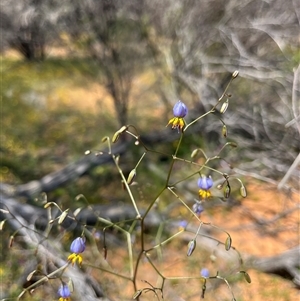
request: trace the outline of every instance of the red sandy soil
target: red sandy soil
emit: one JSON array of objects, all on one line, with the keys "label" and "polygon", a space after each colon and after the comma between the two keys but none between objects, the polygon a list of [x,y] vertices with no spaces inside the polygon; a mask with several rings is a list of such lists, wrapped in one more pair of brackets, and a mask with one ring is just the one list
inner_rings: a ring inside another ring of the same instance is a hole
[{"label": "red sandy soil", "polygon": [[[204,222],[210,222],[222,228],[230,233],[235,248],[241,253],[243,258],[252,255],[260,257],[267,257],[277,255],[299,245],[299,209],[295,208],[300,202],[300,194],[295,193],[288,196],[275,188],[263,183],[248,184],[248,197],[242,200],[242,204],[230,210],[222,210],[218,209],[213,212],[204,212],[201,217]],[[171,243],[163,252],[163,264],[158,264],[156,260],[157,253],[151,254],[151,257],[157,265],[158,269],[166,276],[179,276],[198,275],[203,263],[209,268],[212,276],[216,275],[217,267],[221,275],[235,275],[238,269],[236,262],[227,263],[225,258],[218,258],[214,263],[210,259],[211,253],[197,248],[191,257],[186,257],[187,243],[175,241]],[[252,270],[247,270],[251,278],[250,285],[241,277],[237,279],[230,277],[228,279],[236,299],[240,301],[293,301],[300,300],[299,290],[294,287],[293,283],[280,277]],[[178,301],[183,300],[195,301],[200,300],[202,284],[199,280],[174,280],[165,282],[164,300]],[[129,300],[134,292],[130,283],[103,273],[102,278],[109,292],[114,291],[113,300]],[[207,289],[204,300],[210,301],[215,300],[225,301],[233,299],[225,283],[213,279],[207,281]],[[137,279],[141,279],[138,283],[138,288],[149,287],[145,280],[155,286],[159,285],[159,277],[146,259],[142,261]],[[124,274],[124,258],[128,251],[124,248],[115,252],[108,252],[108,262],[117,271]],[[141,295],[140,300],[162,300],[156,298],[152,291]],[[288,214],[279,218],[279,215],[290,209],[294,209]],[[264,226],[257,223],[257,220],[263,220],[267,222]],[[224,241],[223,233],[220,239]],[[125,268],[128,271],[128,264]]]}]

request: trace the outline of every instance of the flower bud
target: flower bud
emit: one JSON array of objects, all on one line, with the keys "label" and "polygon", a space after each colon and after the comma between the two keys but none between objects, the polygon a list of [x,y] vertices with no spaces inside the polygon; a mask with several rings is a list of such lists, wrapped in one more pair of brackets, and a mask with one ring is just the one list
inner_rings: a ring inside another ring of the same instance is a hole
[{"label": "flower bud", "polygon": [[141,290],[137,290],[134,294],[132,298],[135,300],[136,299],[141,295],[143,291]]},{"label": "flower bud", "polygon": [[239,70],[238,72],[237,70],[233,72],[232,77],[235,78],[239,75]]},{"label": "flower bud", "polygon": [[229,198],[231,192],[231,188],[229,184],[227,184],[224,191],[224,196],[225,198]]},{"label": "flower bud", "polygon": [[114,133],[116,134],[114,134],[112,139],[112,143],[116,143],[118,141],[120,134],[120,133],[118,130],[117,132]]},{"label": "flower bud", "polygon": [[243,185],[241,185],[240,190],[240,195],[245,198],[247,196],[247,192],[245,186]]},{"label": "flower bud", "polygon": [[136,169],[133,169],[129,174],[128,178],[127,179],[127,184],[130,185],[131,185],[133,181],[136,176]]},{"label": "flower bud", "polygon": [[124,133],[128,128],[128,126],[122,126],[119,130],[118,132],[120,133]]},{"label": "flower bud", "polygon": [[188,245],[188,247],[187,256],[191,256],[194,251],[196,247],[196,240],[194,239],[190,241]]},{"label": "flower bud", "polygon": [[232,242],[232,240],[230,236],[228,236],[225,242],[225,247],[226,251],[230,250]]},{"label": "flower bud", "polygon": [[228,133],[227,130],[227,126],[224,124],[222,128],[222,135],[226,138]]},{"label": "flower bud", "polygon": [[191,158],[197,157],[195,156],[198,154],[199,150],[200,149],[196,149],[192,151],[194,152],[191,153]]},{"label": "flower bud", "polygon": [[229,101],[227,98],[226,100],[222,105],[220,111],[221,114],[224,114],[226,111],[229,105]]},{"label": "flower bud", "polygon": [[68,213],[69,209],[68,209],[64,211],[61,215],[58,221],[58,224],[61,224],[65,219],[68,215]]}]

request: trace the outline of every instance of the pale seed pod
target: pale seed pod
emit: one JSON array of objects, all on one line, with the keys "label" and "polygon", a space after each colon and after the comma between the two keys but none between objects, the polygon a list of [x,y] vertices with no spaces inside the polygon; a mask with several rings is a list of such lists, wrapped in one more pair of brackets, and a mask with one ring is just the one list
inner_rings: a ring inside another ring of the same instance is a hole
[{"label": "pale seed pod", "polygon": [[245,280],[249,283],[251,283],[251,279],[248,273],[246,272],[244,272],[244,276]]},{"label": "pale seed pod", "polygon": [[226,100],[222,105],[220,111],[221,114],[224,114],[226,112],[229,105],[229,101],[227,98]]},{"label": "pale seed pod", "polygon": [[0,231],[2,231],[5,223],[6,222],[6,218],[4,221],[3,219],[0,223]]},{"label": "pale seed pod", "polygon": [[36,270],[34,270],[30,273],[29,273],[26,279],[28,281],[30,281],[35,273],[38,271]]},{"label": "pale seed pod", "polygon": [[195,156],[198,154],[199,150],[200,149],[196,149],[192,151],[194,152],[191,153],[191,158],[197,157]]},{"label": "pale seed pod", "polygon": [[248,273],[245,271],[240,271],[237,273],[243,274],[244,277],[247,282],[250,283],[252,282],[250,277]]},{"label": "pale seed pod", "polygon": [[240,190],[240,194],[243,198],[247,197],[247,193],[246,189],[244,185],[241,185]]},{"label": "pale seed pod", "polygon": [[63,222],[68,215],[68,213],[69,209],[68,209],[64,211],[61,215],[58,221],[58,224],[64,223]]},{"label": "pale seed pod", "polygon": [[225,242],[225,249],[226,251],[230,250],[232,242],[232,240],[230,236],[228,236]]},{"label": "pale seed pod", "polygon": [[76,209],[73,214],[75,217],[80,213],[83,208],[81,207],[80,207]]},{"label": "pale seed pod", "polygon": [[71,278],[69,278],[68,285],[69,289],[71,293],[74,292],[74,284]]},{"label": "pale seed pod", "polygon": [[131,185],[133,181],[136,176],[136,169],[133,169],[129,174],[128,178],[127,179],[127,184],[130,185]]},{"label": "pale seed pod", "polygon": [[47,202],[44,206],[44,208],[47,208],[53,204],[52,202]]},{"label": "pale seed pod", "polygon": [[235,78],[239,75],[239,71],[235,70],[232,75],[233,78]]},{"label": "pale seed pod", "polygon": [[137,290],[134,294],[132,298],[135,300],[136,299],[142,294],[142,290]]},{"label": "pale seed pod", "polygon": [[233,142],[228,142],[228,145],[232,146],[230,147],[236,148],[237,147],[237,143]]},{"label": "pale seed pod", "polygon": [[112,143],[116,143],[118,141],[120,134],[120,133],[118,130],[117,132],[114,133],[116,134],[114,134],[112,139]]},{"label": "pale seed pod", "polygon": [[117,131],[120,133],[124,133],[128,128],[128,126],[123,126]]}]

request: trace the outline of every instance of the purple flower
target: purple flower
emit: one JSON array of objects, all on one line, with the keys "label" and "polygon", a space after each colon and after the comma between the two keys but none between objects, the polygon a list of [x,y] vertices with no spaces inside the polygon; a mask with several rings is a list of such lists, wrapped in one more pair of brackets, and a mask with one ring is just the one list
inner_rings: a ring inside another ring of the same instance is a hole
[{"label": "purple flower", "polygon": [[70,250],[72,253],[79,254],[83,252],[84,252],[86,246],[85,245],[85,238],[81,237],[79,237],[75,239],[72,243],[70,247]]},{"label": "purple flower", "polygon": [[179,229],[185,229],[186,228],[188,224],[187,221],[183,220],[182,219],[179,223]]},{"label": "purple flower", "polygon": [[83,237],[78,237],[71,243],[70,250],[72,253],[72,254],[68,256],[68,261],[72,263],[73,266],[76,262],[78,262],[80,266],[83,260],[83,257],[81,255],[81,253],[83,253],[86,247],[85,242],[85,238]]},{"label": "purple flower", "polygon": [[209,190],[213,185],[213,181],[211,177],[212,176],[205,177],[207,176],[202,175],[198,180],[198,187],[203,190]]},{"label": "purple flower", "polygon": [[200,274],[202,277],[208,278],[209,276],[209,270],[206,268],[202,268]]},{"label": "purple flower", "polygon": [[202,206],[201,202],[197,201],[193,206],[192,209],[195,214],[200,215],[204,210],[203,206]]},{"label": "purple flower", "polygon": [[69,289],[68,285],[64,284],[62,284],[59,289],[58,292],[58,293],[60,297],[59,301],[71,300],[69,298],[71,294]]},{"label": "purple flower", "polygon": [[184,118],[187,115],[188,111],[187,107],[184,103],[179,100],[175,105],[174,104],[173,111],[174,117]]},{"label": "purple flower", "polygon": [[186,105],[179,100],[174,106],[173,109],[173,113],[174,117],[170,119],[167,125],[167,126],[171,124],[172,125],[172,129],[182,130],[185,125],[185,122],[183,118],[185,117],[188,111]]}]

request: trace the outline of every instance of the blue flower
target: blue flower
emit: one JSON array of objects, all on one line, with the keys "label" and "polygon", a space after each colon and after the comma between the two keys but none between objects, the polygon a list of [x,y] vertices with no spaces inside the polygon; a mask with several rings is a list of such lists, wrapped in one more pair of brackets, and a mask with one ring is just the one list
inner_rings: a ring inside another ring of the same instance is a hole
[{"label": "blue flower", "polygon": [[188,111],[188,110],[185,104],[179,100],[175,105],[174,104],[173,111],[174,117],[178,117],[183,118],[187,115]]},{"label": "blue flower", "polygon": [[73,266],[78,260],[79,265],[81,265],[82,261],[83,260],[81,255],[80,254],[84,252],[86,247],[85,242],[85,238],[83,237],[78,237],[71,243],[70,250],[72,253],[72,254],[68,256],[68,261],[72,262]]},{"label": "blue flower", "polygon": [[179,100],[174,106],[173,109],[173,113],[174,117],[171,119],[169,121],[167,125],[167,126],[171,124],[172,124],[172,129],[178,129],[182,130],[185,124],[185,122],[183,118],[187,115],[188,111],[188,110],[185,104]]},{"label": "blue flower", "polygon": [[81,237],[79,237],[75,239],[72,243],[70,247],[70,251],[76,254],[79,254],[84,252],[86,246],[85,245],[85,238]]},{"label": "blue flower", "polygon": [[203,206],[202,206],[201,202],[197,201],[193,206],[192,208],[193,212],[199,216],[204,210]]},{"label": "blue flower", "polygon": [[210,176],[206,177],[205,175],[202,175],[198,180],[199,193],[199,197],[203,199],[206,199],[210,197],[211,195],[211,193],[209,189],[213,186],[213,181],[211,177]]},{"label": "blue flower", "polygon": [[71,295],[68,285],[64,284],[62,284],[59,289],[58,292],[58,293],[60,296],[59,301],[70,301],[70,295]]},{"label": "blue flower", "polygon": [[209,190],[213,185],[213,181],[211,177],[212,176],[207,177],[203,175],[198,179],[198,187],[201,189],[205,190]]},{"label": "blue flower", "polygon": [[209,270],[206,268],[202,268],[200,274],[202,277],[208,278],[209,276]]},{"label": "blue flower", "polygon": [[183,220],[179,222],[179,230],[184,230],[187,226],[188,225],[187,221]]}]

